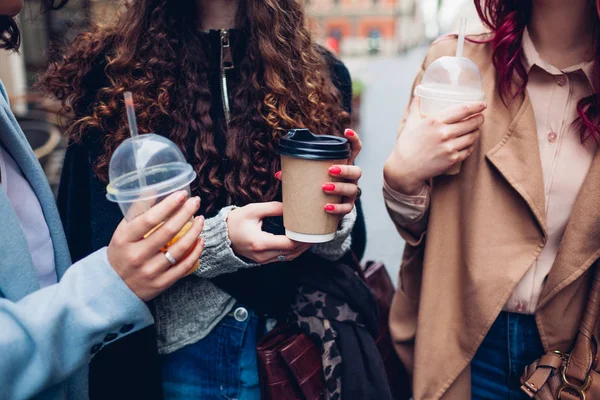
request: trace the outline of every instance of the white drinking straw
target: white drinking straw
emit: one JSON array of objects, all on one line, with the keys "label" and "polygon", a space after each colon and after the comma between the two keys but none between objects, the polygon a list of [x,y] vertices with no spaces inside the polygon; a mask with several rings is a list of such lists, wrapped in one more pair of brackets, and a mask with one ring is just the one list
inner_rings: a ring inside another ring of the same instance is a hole
[{"label": "white drinking straw", "polygon": [[126,112],[130,130],[130,134],[132,138],[139,136],[138,130],[133,99],[132,94],[130,91],[124,93],[125,107],[126,105]]},{"label": "white drinking straw", "polygon": [[460,24],[458,42],[456,53],[456,57],[462,57],[463,55],[464,41],[465,41],[466,31],[467,18],[465,17],[461,17]]},{"label": "white drinking straw", "polygon": [[[135,139],[139,135],[132,93],[128,91],[124,93],[124,97],[128,122],[130,131],[131,138]],[[142,169],[139,164],[135,148],[135,142],[132,144],[134,148],[133,154],[137,172],[137,176],[139,181],[140,189],[144,189],[147,185],[146,176],[142,173]],[[143,201],[144,211],[150,210],[150,205],[146,202]]]}]

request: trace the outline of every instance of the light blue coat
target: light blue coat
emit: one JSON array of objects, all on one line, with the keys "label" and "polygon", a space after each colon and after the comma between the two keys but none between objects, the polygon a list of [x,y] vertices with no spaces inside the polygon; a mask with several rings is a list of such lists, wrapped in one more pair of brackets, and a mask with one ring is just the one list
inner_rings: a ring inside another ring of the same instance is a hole
[{"label": "light blue coat", "polygon": [[0,400],[46,399],[53,400],[64,399],[87,400],[87,365],[92,357],[104,344],[152,324],[153,320],[148,308],[129,288],[109,264],[103,249],[72,265],[54,198],[43,171],[10,110],[5,90],[0,81],[0,142],[16,161],[40,201],[53,243],[56,268],[59,283],[40,290],[24,233],[4,191],[0,189]]}]

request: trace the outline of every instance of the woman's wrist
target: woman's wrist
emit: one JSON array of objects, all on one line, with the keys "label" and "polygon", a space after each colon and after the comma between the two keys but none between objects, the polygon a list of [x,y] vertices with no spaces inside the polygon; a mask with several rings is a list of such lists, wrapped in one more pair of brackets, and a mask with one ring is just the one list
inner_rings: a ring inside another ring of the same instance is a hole
[{"label": "woman's wrist", "polygon": [[408,196],[420,194],[425,184],[425,180],[419,177],[416,177],[398,162],[395,153],[389,157],[384,166],[384,180],[388,187],[395,191]]}]

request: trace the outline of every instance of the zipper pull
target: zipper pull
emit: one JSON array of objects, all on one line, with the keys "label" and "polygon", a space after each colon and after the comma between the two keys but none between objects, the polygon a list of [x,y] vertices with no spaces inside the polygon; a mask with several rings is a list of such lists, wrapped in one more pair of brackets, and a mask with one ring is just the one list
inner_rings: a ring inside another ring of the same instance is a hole
[{"label": "zipper pull", "polygon": [[234,68],[233,58],[229,35],[229,31],[225,29],[221,29],[220,34],[221,32],[221,67],[222,71],[230,70]]}]

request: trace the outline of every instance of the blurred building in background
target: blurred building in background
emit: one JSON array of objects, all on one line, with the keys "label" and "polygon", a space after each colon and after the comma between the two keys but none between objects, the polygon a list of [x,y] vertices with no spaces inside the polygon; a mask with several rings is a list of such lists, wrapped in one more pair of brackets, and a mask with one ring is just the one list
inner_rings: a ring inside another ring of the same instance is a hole
[{"label": "blurred building in background", "polygon": [[368,54],[394,55],[422,43],[424,39],[424,26],[418,0],[307,0],[307,7],[311,28],[318,39],[340,55],[345,56],[362,56]]}]

